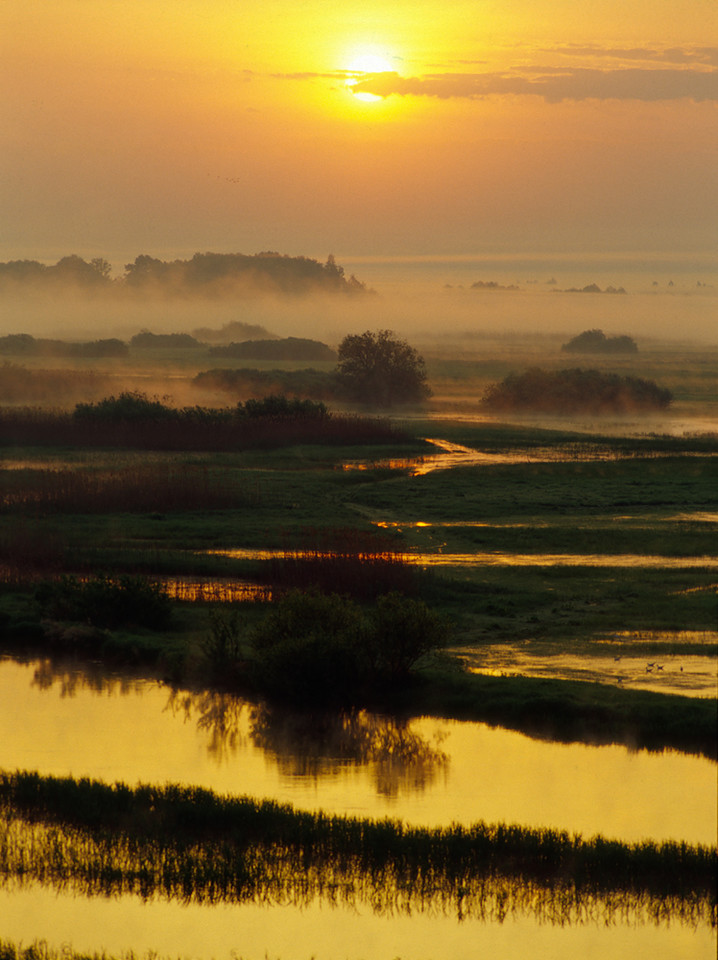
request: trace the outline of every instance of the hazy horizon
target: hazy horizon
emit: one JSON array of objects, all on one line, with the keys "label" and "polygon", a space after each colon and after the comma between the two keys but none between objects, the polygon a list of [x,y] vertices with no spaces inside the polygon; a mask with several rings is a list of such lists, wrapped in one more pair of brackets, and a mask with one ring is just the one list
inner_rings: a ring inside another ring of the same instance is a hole
[{"label": "hazy horizon", "polygon": [[[113,0],[8,0],[0,6],[0,73],[11,95],[3,97],[0,150],[0,261],[32,259],[49,265],[66,256],[107,259],[116,278],[140,254],[171,261],[206,252],[254,254],[267,250],[324,261],[329,256],[380,295],[371,301],[250,299],[112,305],[62,296],[0,302],[0,330],[75,336],[130,336],[145,327],[165,332],[238,320],[261,324],[281,335],[313,336],[331,342],[356,329],[392,328],[409,339],[444,332],[524,331],[574,334],[594,325],[614,334],[717,342],[718,238],[718,15],[708,0],[666,0],[610,0],[579,8],[565,0],[463,0],[441,8],[432,0],[353,4],[270,0],[260,5],[222,0],[185,0],[171,8],[162,0],[118,4]],[[590,285],[625,288],[629,296],[550,293]]]},{"label": "hazy horizon", "polygon": [[164,0],[118,3],[114,0],[6,0],[0,7],[0,73],[8,93],[2,103],[0,203],[3,213],[0,260],[31,258],[50,262],[70,253],[110,259],[115,270],[140,252],[168,259],[204,251],[253,253],[267,249],[349,263],[402,258],[572,259],[672,261],[708,266],[716,251],[718,126],[718,16],[711,0],[631,0],[610,0],[578,8],[567,0],[482,0],[439,6],[432,0],[354,4],[269,0],[261,5],[223,0],[187,0],[169,7]]}]

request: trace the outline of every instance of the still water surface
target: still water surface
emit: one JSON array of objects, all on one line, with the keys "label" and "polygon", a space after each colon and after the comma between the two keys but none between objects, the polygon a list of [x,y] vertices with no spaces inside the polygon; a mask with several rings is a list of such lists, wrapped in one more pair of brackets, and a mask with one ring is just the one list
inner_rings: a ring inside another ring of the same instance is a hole
[{"label": "still water surface", "polygon": [[[715,763],[674,753],[652,754],[611,746],[560,745],[479,724],[420,719],[404,725],[366,713],[313,727],[290,715],[274,715],[228,695],[175,693],[161,683],[53,666],[47,662],[23,664],[0,660],[0,767],[114,780],[194,783],[222,792],[273,798],[303,808],[374,817],[390,816],[428,825],[503,820],[634,840],[646,838],[715,843]],[[76,950],[155,951],[167,956],[295,960],[361,960],[446,960],[490,956],[504,960],[524,956],[557,960],[605,955],[620,960],[650,955],[653,960],[701,959],[715,956],[715,932],[704,926],[642,922],[631,916],[564,925],[544,921],[529,912],[461,920],[441,911],[377,914],[367,902],[335,906],[328,902],[196,905],[156,899],[85,897],[35,884],[19,887],[0,887],[0,930],[3,936],[26,944],[43,937],[52,945],[72,944]]]},{"label": "still water surface", "polygon": [[709,760],[668,751],[660,754],[614,746],[594,746],[543,741],[484,724],[423,718],[404,724],[364,712],[352,717],[309,724],[294,715],[270,713],[229,695],[176,693],[158,682],[107,677],[99,671],[90,679],[77,670],[56,671],[45,663],[22,664],[0,660],[0,769],[36,769],[43,774],[87,776],[109,781],[178,782],[203,786],[219,792],[270,798],[302,808],[363,817],[395,817],[417,825],[505,821],[613,837],[626,841],[675,839],[695,843],[715,843],[718,805],[715,788],[716,765]]},{"label": "still water surface", "polygon": [[716,944],[715,933],[706,927],[696,929],[676,923],[658,926],[630,921],[561,926],[538,922],[531,916],[507,917],[503,922],[468,919],[462,921],[442,914],[378,915],[365,906],[350,908],[315,902],[304,907],[257,905],[219,905],[208,907],[160,901],[143,902],[130,896],[117,900],[68,896],[38,886],[10,892],[0,888],[0,914],[3,936],[26,944],[43,937],[52,945],[72,944],[76,950],[106,950],[116,956],[130,948],[139,956],[152,949],[167,957],[261,960],[423,960],[471,960],[489,957],[493,960],[576,960],[580,958],[610,958],[614,960],[714,960]]}]

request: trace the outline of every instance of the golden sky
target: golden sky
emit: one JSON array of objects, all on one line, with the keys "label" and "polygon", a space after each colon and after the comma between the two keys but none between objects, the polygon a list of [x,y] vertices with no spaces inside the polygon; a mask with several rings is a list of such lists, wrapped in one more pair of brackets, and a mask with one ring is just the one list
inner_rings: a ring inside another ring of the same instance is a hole
[{"label": "golden sky", "polygon": [[708,252],[715,249],[718,214],[718,3],[714,0],[422,0],[261,0],[4,0],[0,5],[0,73],[3,89],[0,113],[0,259],[34,258],[52,261],[69,252],[118,260],[136,255],[183,256],[202,250],[249,252],[271,249],[312,256],[515,253]]}]

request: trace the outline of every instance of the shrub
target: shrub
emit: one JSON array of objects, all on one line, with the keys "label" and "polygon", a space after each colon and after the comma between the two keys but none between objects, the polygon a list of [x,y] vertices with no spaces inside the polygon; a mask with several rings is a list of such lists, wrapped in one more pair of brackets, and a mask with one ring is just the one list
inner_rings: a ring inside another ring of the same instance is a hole
[{"label": "shrub", "polygon": [[251,637],[258,684],[270,695],[306,706],[353,703],[379,688],[384,688],[404,682],[419,659],[445,641],[446,632],[442,621],[421,602],[408,599],[397,593],[388,594],[378,600],[375,610],[365,613],[353,600],[333,594],[292,591],[279,601],[261,624],[256,627]]},{"label": "shrub", "polygon": [[377,677],[392,683],[406,679],[414,666],[422,657],[446,643],[447,632],[445,623],[423,602],[404,597],[397,593],[390,593],[379,598],[372,614],[370,635],[374,665],[374,670]]},{"label": "shrub", "polygon": [[164,629],[169,625],[171,608],[169,599],[159,584],[142,577],[125,575],[115,579],[101,576],[80,580],[72,576],[64,576],[58,581],[46,582],[37,588],[35,597],[44,616],[57,620],[86,622],[94,626],[113,629],[122,626],[138,626],[153,629]]},{"label": "shrub", "polygon": [[280,600],[261,624],[255,628],[251,638],[256,657],[255,663],[258,682],[269,694],[294,702],[309,705],[351,701],[363,685],[367,674],[359,640],[362,620],[359,608],[350,600],[317,592],[292,591]]},{"label": "shrub", "polygon": [[202,650],[211,672],[215,680],[222,680],[226,682],[236,678],[239,666],[242,661],[242,652],[241,629],[237,612],[233,611],[224,614],[213,609],[210,613],[210,631],[201,641]]},{"label": "shrub", "polygon": [[497,411],[525,411],[554,414],[623,414],[665,409],[670,404],[672,396],[669,390],[659,387],[654,381],[628,376],[602,373],[596,370],[572,369],[548,373],[538,368],[533,368],[522,374],[511,374],[500,383],[491,385],[485,393],[482,402],[484,406]]}]

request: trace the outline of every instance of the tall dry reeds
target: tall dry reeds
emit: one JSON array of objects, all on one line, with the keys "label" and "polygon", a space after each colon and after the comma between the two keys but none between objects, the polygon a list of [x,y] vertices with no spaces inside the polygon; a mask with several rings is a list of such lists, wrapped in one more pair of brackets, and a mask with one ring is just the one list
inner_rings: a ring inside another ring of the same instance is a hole
[{"label": "tall dry reeds", "polygon": [[0,471],[0,512],[27,513],[92,513],[141,512],[228,509],[257,504],[261,496],[257,484],[239,484],[225,473],[211,470],[205,465],[157,462],[100,470],[46,469],[34,470]]},{"label": "tall dry reeds", "polygon": [[276,591],[316,588],[324,592],[350,596],[358,600],[369,601],[393,591],[408,595],[416,594],[422,581],[422,571],[410,563],[391,537],[374,531],[363,531],[352,528],[305,528],[299,536],[299,546],[286,548],[282,555],[267,561],[264,576]]},{"label": "tall dry reeds", "polygon": [[349,446],[363,444],[388,444],[401,442],[406,436],[386,419],[346,415],[323,418],[309,418],[301,416],[251,417],[200,416],[201,408],[192,408],[196,413],[170,418],[115,420],[75,418],[72,414],[35,408],[0,408],[0,445],[114,448],[152,450],[171,450],[218,451],[252,449],[269,449],[300,444],[316,444]]}]

